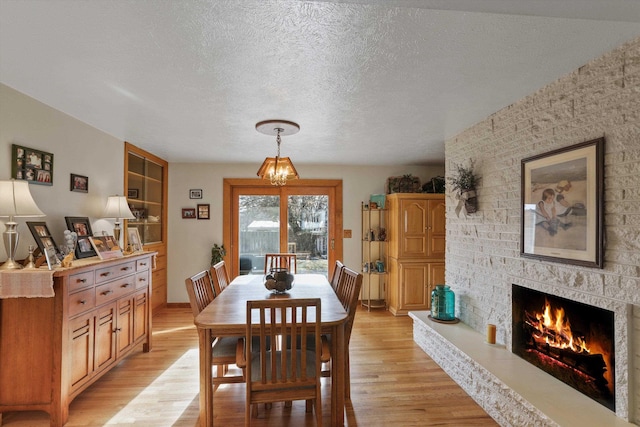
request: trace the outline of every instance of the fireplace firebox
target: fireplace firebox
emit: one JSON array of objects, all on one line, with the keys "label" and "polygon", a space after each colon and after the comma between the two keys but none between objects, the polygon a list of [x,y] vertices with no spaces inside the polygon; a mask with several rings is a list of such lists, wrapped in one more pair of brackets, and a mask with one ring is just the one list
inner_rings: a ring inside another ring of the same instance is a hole
[{"label": "fireplace firebox", "polygon": [[512,288],[512,352],[615,412],[615,380],[614,313],[608,310],[537,291],[514,284]]}]

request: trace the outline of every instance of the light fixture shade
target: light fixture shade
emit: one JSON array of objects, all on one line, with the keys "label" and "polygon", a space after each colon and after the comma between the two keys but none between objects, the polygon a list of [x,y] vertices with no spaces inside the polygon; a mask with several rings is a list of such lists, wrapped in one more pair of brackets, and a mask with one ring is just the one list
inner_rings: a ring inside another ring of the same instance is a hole
[{"label": "light fixture shade", "polygon": [[103,218],[126,219],[135,219],[135,217],[132,213],[128,205],[126,197],[122,196],[114,195],[116,196],[109,196],[107,202],[105,209],[102,216]]},{"label": "light fixture shade", "polygon": [[37,206],[31,195],[28,182],[24,181],[11,180],[9,181],[0,181],[0,217],[41,217],[45,215]]},{"label": "light fixture shade", "polygon": [[299,179],[299,176],[291,160],[287,157],[267,157],[259,169],[257,175],[263,179],[269,179],[273,185],[284,185],[287,180],[295,179]]}]

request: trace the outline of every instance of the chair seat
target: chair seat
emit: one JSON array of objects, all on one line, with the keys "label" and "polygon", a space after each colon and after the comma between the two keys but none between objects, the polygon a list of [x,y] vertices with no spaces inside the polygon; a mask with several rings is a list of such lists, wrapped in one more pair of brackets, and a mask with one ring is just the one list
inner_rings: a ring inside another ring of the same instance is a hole
[{"label": "chair seat", "polygon": [[229,357],[234,360],[230,363],[234,363],[236,355],[236,348],[237,342],[239,337],[218,337],[214,342],[212,346],[212,356],[215,358]]},{"label": "chair seat", "polygon": [[[316,373],[315,362],[315,352],[307,350],[306,352],[307,356],[306,373],[308,378],[315,378]],[[260,353],[254,353],[252,357],[252,381],[259,381],[261,378]],[[276,362],[276,374],[279,379],[281,375],[281,365],[282,351],[276,351],[274,352],[267,352],[267,358],[266,365],[270,367],[272,358],[275,354]],[[296,369],[298,378],[302,374],[301,358],[302,360],[301,350],[297,350],[296,358],[297,364]],[[292,366],[288,362],[287,367],[287,377],[290,377],[292,373]],[[265,372],[267,381],[271,381],[271,370],[268,368]],[[286,350],[286,360],[291,360],[291,350]]]}]

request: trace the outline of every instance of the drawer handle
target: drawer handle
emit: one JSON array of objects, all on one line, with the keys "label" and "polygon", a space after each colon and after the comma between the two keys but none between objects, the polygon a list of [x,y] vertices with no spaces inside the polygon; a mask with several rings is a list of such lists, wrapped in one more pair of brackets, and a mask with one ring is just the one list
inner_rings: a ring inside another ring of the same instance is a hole
[{"label": "drawer handle", "polygon": [[105,291],[104,291],[100,294],[104,295],[108,295],[114,292],[111,290],[107,290]]},{"label": "drawer handle", "polygon": [[143,266],[147,266],[147,263],[145,262],[140,262],[140,265]]},{"label": "drawer handle", "polygon": [[101,276],[105,277],[111,274],[111,272],[105,272],[101,273]]},{"label": "drawer handle", "polygon": [[126,284],[122,284],[121,287],[122,288],[126,288],[132,285],[129,283],[124,283]]},{"label": "drawer handle", "polygon": [[81,305],[85,305],[86,304],[86,300],[82,299],[84,300],[80,300],[79,302]]},{"label": "drawer handle", "polygon": [[146,282],[146,278],[142,278],[142,277],[138,279],[140,282]]},{"label": "drawer handle", "polygon": [[121,271],[126,271],[131,269],[131,267],[127,267],[129,266],[125,267],[123,267],[122,266]]},{"label": "drawer handle", "polygon": [[80,283],[86,283],[87,279],[85,278],[81,278],[83,279],[77,279],[77,282]]}]

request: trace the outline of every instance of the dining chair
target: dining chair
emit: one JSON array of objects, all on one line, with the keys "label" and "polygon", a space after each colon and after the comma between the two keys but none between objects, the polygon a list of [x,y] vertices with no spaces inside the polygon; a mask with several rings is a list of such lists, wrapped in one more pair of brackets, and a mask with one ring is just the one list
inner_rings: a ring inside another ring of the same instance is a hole
[{"label": "dining chair", "polygon": [[297,255],[293,253],[265,253],[264,275],[271,271],[275,268],[285,268],[291,273],[295,274],[297,271]]},{"label": "dining chair", "polygon": [[[286,400],[303,400],[312,402],[315,410],[317,426],[322,426],[321,381],[321,365],[322,353],[328,354],[328,344],[323,342],[321,335],[321,301],[318,297],[304,299],[279,299],[247,301],[246,338],[255,334],[254,327],[258,327],[259,333],[251,340],[244,339],[238,340],[236,364],[246,369],[246,393],[245,426],[250,426],[252,417],[257,417],[259,404],[276,402]],[[293,344],[284,350],[269,350],[269,342],[273,342],[279,335]],[[307,412],[311,409],[307,404]]]},{"label": "dining chair", "polygon": [[341,261],[337,260],[336,259],[333,272],[330,283],[333,289],[333,290],[337,292],[337,288],[342,272],[344,265]]},{"label": "dining chair", "polygon": [[[244,371],[242,375],[228,375],[228,365],[236,363],[236,348],[238,336],[232,337],[220,337],[214,338],[211,344],[212,358],[212,364],[215,369],[215,373],[212,379],[214,386],[214,391],[219,384],[228,383],[237,383],[244,382]],[[210,303],[214,300],[216,296],[209,271],[205,270],[185,279],[185,283],[194,318]]]},{"label": "dining chair", "polygon": [[[349,347],[350,338],[356,314],[359,296],[362,285],[363,275],[345,266],[344,266],[340,275],[340,279],[336,289],[336,293],[347,314],[347,320],[345,324],[345,346],[346,350],[345,359],[345,397],[350,398],[350,370]],[[322,376],[330,376],[330,370],[323,370]],[[331,345],[331,337],[330,335],[325,337],[329,345]]]},{"label": "dining chair", "polygon": [[210,273],[213,283],[213,285],[216,295],[218,295],[227,287],[230,282],[228,271],[226,267],[225,261],[224,260],[217,263],[210,268]]}]

